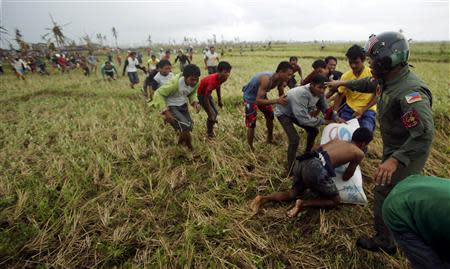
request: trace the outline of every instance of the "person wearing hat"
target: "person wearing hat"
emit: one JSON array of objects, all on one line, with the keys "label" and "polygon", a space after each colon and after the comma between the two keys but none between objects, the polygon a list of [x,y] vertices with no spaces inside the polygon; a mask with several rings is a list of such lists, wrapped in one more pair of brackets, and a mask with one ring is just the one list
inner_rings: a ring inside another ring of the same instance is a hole
[{"label": "person wearing hat", "polygon": [[[320,75],[316,75],[311,79],[311,83],[303,86],[296,87],[288,91],[286,95],[287,103],[286,105],[277,104],[275,114],[283,128],[288,138],[287,163],[287,168],[288,174],[292,169],[292,165],[295,159],[300,140],[298,133],[294,125],[298,126],[305,130],[307,134],[307,139],[304,152],[309,152],[312,148],[319,131],[319,126],[333,122],[343,122],[336,113],[325,115],[328,108],[324,95],[326,87],[324,83],[330,81],[327,77]],[[323,118],[317,116],[317,112],[321,112],[327,117]]]},{"label": "person wearing hat", "polygon": [[371,237],[360,237],[357,241],[357,246],[370,251],[384,251],[389,254],[394,254],[396,250],[393,237],[382,217],[382,206],[387,196],[396,185],[410,175],[421,173],[430,153],[431,146],[434,135],[434,124],[432,110],[432,95],[426,84],[411,71],[408,64],[409,52],[409,46],[404,36],[397,32],[385,32],[378,35],[371,35],[365,46],[365,51],[370,59],[370,66],[373,77],[359,80],[328,82],[329,86],[344,86],[353,91],[376,93],[377,97],[377,111],[383,144],[383,154],[381,162],[373,177],[376,184],[374,191],[374,225],[375,235]]}]

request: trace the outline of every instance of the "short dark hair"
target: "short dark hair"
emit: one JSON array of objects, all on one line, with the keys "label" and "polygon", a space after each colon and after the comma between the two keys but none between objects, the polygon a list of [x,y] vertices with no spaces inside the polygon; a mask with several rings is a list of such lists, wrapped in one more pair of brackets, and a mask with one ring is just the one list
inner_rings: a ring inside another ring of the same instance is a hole
[{"label": "short dark hair", "polygon": [[337,58],[333,56],[327,56],[324,60],[326,64],[328,64],[330,60],[334,60],[337,64]]},{"label": "short dark hair", "polygon": [[359,127],[361,128],[356,129],[353,134],[352,137],[352,142],[361,143],[365,142],[364,143],[368,144],[372,141],[373,137],[373,133],[367,128],[363,127]]},{"label": "short dark hair", "polygon": [[187,78],[192,76],[199,77],[200,77],[201,74],[200,69],[197,65],[193,64],[189,64],[185,66],[183,72],[183,77]]},{"label": "short dark hair", "polygon": [[356,44],[352,45],[347,51],[345,55],[349,60],[355,60],[359,58],[362,60],[365,60],[365,56],[366,57],[364,49],[360,46]]},{"label": "short dark hair", "polygon": [[284,72],[288,70],[288,69],[293,70],[292,66],[291,65],[288,61],[282,61],[282,63],[281,61],[277,67],[276,71],[277,73],[281,71],[282,72]]},{"label": "short dark hair", "polygon": [[298,57],[294,56],[292,56],[289,58],[289,62],[294,61],[298,61]]},{"label": "short dark hair", "polygon": [[162,68],[166,66],[171,66],[171,64],[169,60],[160,60],[158,64],[158,68]]},{"label": "short dark hair", "polygon": [[311,84],[318,85],[325,84],[323,83],[328,82],[330,81],[329,78],[326,77],[322,75],[318,74],[316,75],[314,75],[311,80]]},{"label": "short dark hair", "polygon": [[165,51],[166,55],[167,53],[171,53],[171,52],[169,49]]},{"label": "short dark hair", "polygon": [[221,61],[221,63],[220,61],[217,67],[218,72],[227,71],[231,71],[232,67],[229,63],[225,61]]},{"label": "short dark hair", "polygon": [[325,61],[324,61],[320,59],[316,60],[315,60],[312,65],[313,69],[322,68],[326,68],[326,64]]}]

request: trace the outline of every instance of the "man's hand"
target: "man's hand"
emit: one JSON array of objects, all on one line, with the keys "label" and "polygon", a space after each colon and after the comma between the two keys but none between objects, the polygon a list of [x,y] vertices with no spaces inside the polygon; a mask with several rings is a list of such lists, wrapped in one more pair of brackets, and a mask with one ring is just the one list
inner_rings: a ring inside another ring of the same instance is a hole
[{"label": "man's hand", "polygon": [[167,123],[171,124],[175,123],[176,120],[172,114],[169,110],[166,110],[162,113],[164,117],[164,122]]},{"label": "man's hand", "polygon": [[221,100],[218,101],[218,106],[221,108],[223,108],[223,104]]},{"label": "man's hand", "polygon": [[193,102],[192,105],[194,108],[197,114],[198,113],[199,113],[201,108],[200,104],[197,102]]},{"label": "man's hand", "polygon": [[333,88],[341,86],[345,84],[345,81],[333,80],[331,81],[323,83],[325,84],[325,85]]},{"label": "man's hand", "polygon": [[398,160],[392,157],[390,157],[380,165],[376,172],[374,176],[374,179],[377,185],[382,185],[380,186],[389,185],[391,182],[391,178],[393,174],[396,170],[398,166]]},{"label": "man's hand", "polygon": [[284,105],[286,105],[288,103],[287,100],[286,96],[284,95],[285,96],[280,96],[277,100],[277,104]]}]

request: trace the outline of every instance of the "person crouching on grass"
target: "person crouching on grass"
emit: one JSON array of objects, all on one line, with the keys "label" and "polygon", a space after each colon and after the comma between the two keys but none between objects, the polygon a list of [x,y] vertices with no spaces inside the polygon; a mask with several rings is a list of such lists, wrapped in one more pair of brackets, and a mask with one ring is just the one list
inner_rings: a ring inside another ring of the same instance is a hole
[{"label": "person crouching on grass", "polygon": [[[340,198],[338,190],[333,179],[336,175],[333,169],[344,164],[349,163],[342,177],[344,181],[349,180],[353,175],[357,167],[365,157],[364,151],[373,138],[372,132],[368,128],[360,127],[353,133],[351,142],[335,139],[330,141],[324,145],[320,146],[314,150],[297,157],[294,165],[293,172],[294,177],[292,190],[284,192],[277,192],[265,196],[259,195],[251,202],[250,207],[255,215],[258,212],[261,206],[270,201],[287,202],[296,200],[295,206],[287,213],[289,217],[295,217],[301,209],[306,207],[327,208],[335,208],[340,202]],[[310,189],[320,197],[308,200],[303,199],[306,189]]]},{"label": "person crouching on grass", "polygon": [[191,132],[193,128],[193,122],[188,109],[188,103],[192,105],[198,113],[200,108],[197,98],[196,93],[199,84],[200,70],[198,66],[189,63],[184,69],[182,74],[175,75],[172,80],[169,81],[160,87],[155,91],[153,101],[149,104],[159,110],[162,110],[161,114],[164,116],[164,122],[170,124],[179,134],[178,144],[185,145],[188,149],[193,150]]},{"label": "person crouching on grass", "polygon": [[220,87],[222,83],[226,81],[230,75],[231,70],[232,66],[228,62],[222,61],[218,63],[217,72],[209,75],[203,78],[200,82],[197,92],[197,96],[200,104],[204,109],[207,113],[208,117],[206,124],[207,128],[207,134],[210,138],[214,136],[213,128],[215,123],[217,123],[217,117],[218,111],[214,102],[214,100],[211,94],[213,90],[216,90],[218,102],[218,106],[222,109],[223,104],[222,104]]}]

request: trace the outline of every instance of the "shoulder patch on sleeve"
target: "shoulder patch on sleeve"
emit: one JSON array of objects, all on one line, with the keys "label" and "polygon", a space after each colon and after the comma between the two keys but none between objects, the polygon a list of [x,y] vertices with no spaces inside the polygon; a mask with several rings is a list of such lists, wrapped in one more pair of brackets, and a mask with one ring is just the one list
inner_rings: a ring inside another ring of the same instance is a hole
[{"label": "shoulder patch on sleeve", "polygon": [[422,100],[422,97],[419,92],[412,92],[405,96],[406,102],[409,104],[417,102]]},{"label": "shoulder patch on sleeve", "polygon": [[419,116],[416,110],[414,109],[404,113],[401,118],[403,126],[408,129],[408,128],[412,128],[418,125],[419,123]]}]

